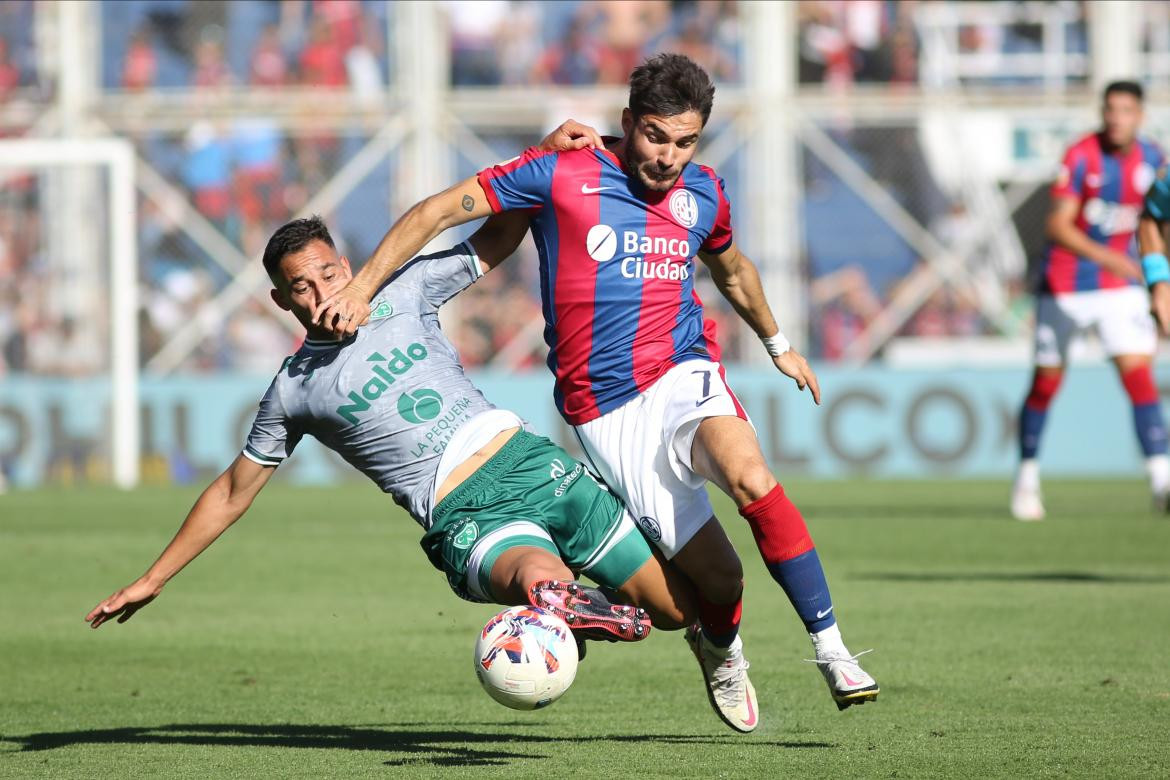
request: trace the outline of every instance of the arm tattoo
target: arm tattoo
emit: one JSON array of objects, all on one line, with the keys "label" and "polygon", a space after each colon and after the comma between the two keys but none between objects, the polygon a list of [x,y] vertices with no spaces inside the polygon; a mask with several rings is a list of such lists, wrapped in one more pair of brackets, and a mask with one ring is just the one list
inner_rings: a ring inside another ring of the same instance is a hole
[{"label": "arm tattoo", "polygon": [[464,195],[462,201],[462,206],[465,211],[470,212],[473,210],[475,203],[474,199],[469,195]]}]

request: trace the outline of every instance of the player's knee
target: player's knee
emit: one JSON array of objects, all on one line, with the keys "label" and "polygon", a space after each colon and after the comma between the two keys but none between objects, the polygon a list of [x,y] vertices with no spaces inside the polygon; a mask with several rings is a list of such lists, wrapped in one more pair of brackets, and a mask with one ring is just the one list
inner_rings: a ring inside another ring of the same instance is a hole
[{"label": "player's knee", "polygon": [[730,603],[738,599],[742,593],[743,587],[743,567],[737,556],[732,559],[713,561],[706,575],[701,583],[697,583],[704,599],[711,602],[722,604]]},{"label": "player's knee", "polygon": [[538,582],[552,579],[568,581],[572,579],[572,573],[559,558],[545,551],[535,552],[527,551],[514,557],[505,552],[494,566],[490,577],[494,593],[500,601],[511,604],[528,604],[528,590]]},{"label": "player's knee", "polygon": [[767,466],[762,459],[754,459],[746,464],[733,475],[730,481],[732,497],[741,508],[766,496],[773,490],[778,483]]},{"label": "player's knee", "polygon": [[698,609],[693,603],[676,603],[665,607],[658,607],[647,610],[651,617],[652,625],[659,630],[673,631],[683,629],[693,624],[698,618]]}]

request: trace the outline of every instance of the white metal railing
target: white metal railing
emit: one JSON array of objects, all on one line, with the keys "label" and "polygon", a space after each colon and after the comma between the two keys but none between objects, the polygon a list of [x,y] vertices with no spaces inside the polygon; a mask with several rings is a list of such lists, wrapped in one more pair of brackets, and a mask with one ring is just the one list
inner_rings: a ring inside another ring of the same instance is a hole
[{"label": "white metal railing", "polygon": [[[967,3],[921,3],[914,8],[914,21],[921,39],[920,82],[924,89],[947,89],[972,81],[988,80],[1007,81],[1015,79],[1042,83],[1047,90],[1063,90],[1073,79],[1086,79],[1090,74],[1088,53],[1072,49],[1069,27],[1083,21],[1080,4],[1069,2],[971,2]],[[1022,24],[1039,27],[1041,32],[1039,51],[1006,51],[1003,47],[1012,26]],[[968,47],[962,42],[965,34],[985,38],[986,46]]]}]

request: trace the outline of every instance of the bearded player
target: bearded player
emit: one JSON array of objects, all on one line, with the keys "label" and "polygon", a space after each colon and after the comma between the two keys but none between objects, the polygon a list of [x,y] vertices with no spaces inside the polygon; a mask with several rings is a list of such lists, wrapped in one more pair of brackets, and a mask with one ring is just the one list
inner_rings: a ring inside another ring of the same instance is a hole
[{"label": "bearded player", "polygon": [[1062,382],[1071,344],[1085,333],[1094,330],[1115,367],[1132,405],[1136,434],[1144,456],[1154,503],[1164,509],[1170,497],[1170,470],[1165,427],[1151,366],[1156,347],[1156,333],[1134,252],[1134,239],[1145,194],[1164,158],[1156,145],[1137,136],[1143,117],[1143,93],[1140,84],[1122,81],[1111,84],[1104,90],[1101,130],[1077,141],[1067,150],[1058,179],[1052,189],[1053,205],[1046,224],[1050,243],[1045,255],[1036,308],[1035,368],[1031,386],[1019,416],[1020,463],[1011,498],[1012,515],[1022,521],[1042,520],[1045,515],[1040,486],[1038,450],[1048,410]]},{"label": "bearded player", "polygon": [[875,699],[880,689],[843,645],[822,567],[804,521],[767,466],[751,422],[726,382],[712,323],[706,319],[693,285],[696,255],[709,267],[715,284],[762,340],[777,368],[820,402],[816,376],[782,335],[764,297],[757,269],[733,242],[730,208],[721,180],[713,170],[690,163],[713,104],[714,88],[704,70],[684,56],[664,53],[639,66],[630,77],[629,107],[622,112],[623,137],[607,139],[603,148],[551,154],[532,148],[515,160],[492,168],[414,206],[391,230],[349,287],[321,308],[318,321],[340,333],[352,332],[368,304],[370,292],[415,252],[446,228],[498,211],[527,211],[539,254],[549,365],[556,377],[555,400],[600,475],[624,499],[647,536],[697,585],[701,628],[686,635],[701,666],[714,710],[734,729],[751,732],[758,725],[758,710],[739,633],[743,568],[708,501],[704,483],[711,481],[734,500],[751,528],[768,569],[787,594],[809,633],[819,666],[840,709]]}]

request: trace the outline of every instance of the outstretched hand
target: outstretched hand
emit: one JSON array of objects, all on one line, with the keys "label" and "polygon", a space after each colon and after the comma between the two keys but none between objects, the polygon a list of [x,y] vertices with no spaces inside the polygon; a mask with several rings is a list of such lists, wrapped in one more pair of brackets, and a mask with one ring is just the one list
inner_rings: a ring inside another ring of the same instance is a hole
[{"label": "outstretched hand", "polygon": [[592,127],[578,122],[572,119],[568,119],[555,129],[538,144],[539,149],[550,152],[569,151],[585,148],[603,148],[604,144],[599,133]]},{"label": "outstretched hand", "polygon": [[790,349],[778,356],[773,357],[774,364],[781,372],[795,381],[799,389],[803,391],[807,387],[811,393],[814,401],[818,406],[821,401],[821,394],[817,377],[805,358],[793,349]]},{"label": "outstretched hand", "polygon": [[161,591],[161,587],[155,586],[141,579],[117,591],[94,607],[84,618],[94,630],[112,618],[117,618],[117,623],[123,623],[130,619],[137,611],[154,600]]},{"label": "outstretched hand", "polygon": [[358,328],[368,322],[370,314],[369,296],[351,283],[320,304],[313,313],[313,323],[338,338],[346,338],[354,334]]}]

